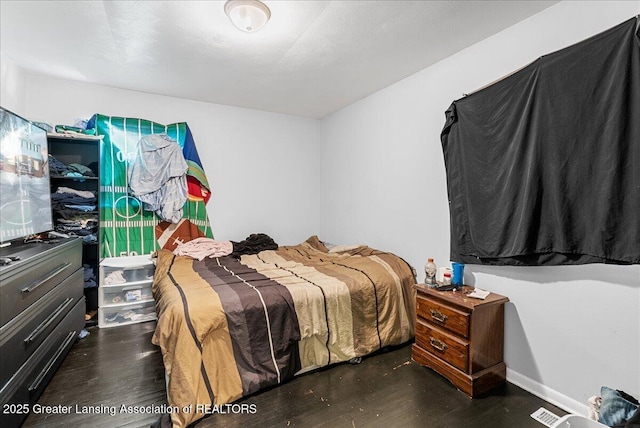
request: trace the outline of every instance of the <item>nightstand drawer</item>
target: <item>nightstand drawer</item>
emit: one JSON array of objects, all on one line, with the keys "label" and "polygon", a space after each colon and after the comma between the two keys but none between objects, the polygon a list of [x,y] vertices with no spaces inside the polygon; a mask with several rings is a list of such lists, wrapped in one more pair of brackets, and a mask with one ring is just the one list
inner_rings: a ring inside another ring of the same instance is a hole
[{"label": "nightstand drawer", "polygon": [[418,317],[441,327],[465,338],[469,338],[469,313],[463,312],[442,304],[433,300],[427,299],[418,294],[416,301],[416,310]]},{"label": "nightstand drawer", "polygon": [[466,373],[468,371],[469,353],[469,345],[468,343],[435,328],[426,323],[424,323],[419,320],[416,324],[416,343],[422,348],[430,353],[447,362],[458,369]]}]

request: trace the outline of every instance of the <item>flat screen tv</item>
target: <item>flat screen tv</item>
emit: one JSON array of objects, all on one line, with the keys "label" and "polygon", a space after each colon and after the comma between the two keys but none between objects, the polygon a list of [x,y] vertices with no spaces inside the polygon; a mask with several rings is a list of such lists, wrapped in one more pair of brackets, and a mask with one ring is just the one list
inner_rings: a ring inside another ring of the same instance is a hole
[{"label": "flat screen tv", "polygon": [[0,246],[5,246],[9,242],[53,229],[51,203],[47,137],[46,131],[27,120],[5,109],[0,106]]}]

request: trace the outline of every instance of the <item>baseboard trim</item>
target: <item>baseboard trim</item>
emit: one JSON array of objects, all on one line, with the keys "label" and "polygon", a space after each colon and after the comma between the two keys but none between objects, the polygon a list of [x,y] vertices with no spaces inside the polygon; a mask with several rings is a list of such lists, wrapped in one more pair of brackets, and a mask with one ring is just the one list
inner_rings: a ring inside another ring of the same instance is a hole
[{"label": "baseboard trim", "polygon": [[510,369],[507,366],[506,377],[507,381],[552,404],[570,413],[584,416],[588,415],[589,407],[587,404],[583,404],[559,392]]}]

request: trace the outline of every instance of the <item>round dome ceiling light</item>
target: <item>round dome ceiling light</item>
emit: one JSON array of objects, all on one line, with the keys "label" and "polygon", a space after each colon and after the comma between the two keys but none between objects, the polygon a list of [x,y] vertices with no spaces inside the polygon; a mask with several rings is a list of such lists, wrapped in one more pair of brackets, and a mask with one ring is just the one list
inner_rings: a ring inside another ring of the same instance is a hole
[{"label": "round dome ceiling light", "polygon": [[241,30],[247,32],[254,32],[258,31],[267,23],[271,15],[270,9],[265,4],[258,0],[230,0],[225,3],[224,8],[225,13],[236,27]]}]

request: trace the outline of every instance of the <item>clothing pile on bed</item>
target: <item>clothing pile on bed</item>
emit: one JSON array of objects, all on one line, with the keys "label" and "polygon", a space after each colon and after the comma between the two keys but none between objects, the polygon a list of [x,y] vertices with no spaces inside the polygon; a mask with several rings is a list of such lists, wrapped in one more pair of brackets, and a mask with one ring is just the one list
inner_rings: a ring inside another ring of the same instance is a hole
[{"label": "clothing pile on bed", "polygon": [[217,241],[213,239],[204,237],[197,238],[180,244],[173,250],[173,254],[180,256],[186,256],[200,261],[207,257],[210,258],[221,257],[229,255],[237,259],[244,255],[256,254],[264,250],[274,250],[278,248],[278,244],[273,239],[267,235],[262,233],[252,234],[244,240],[239,242],[229,241]]},{"label": "clothing pile on bed", "polygon": [[217,241],[211,238],[201,237],[178,245],[178,247],[173,250],[173,254],[180,256],[186,256],[200,261],[207,257],[211,258],[229,255],[233,251],[233,247],[231,241]]}]

